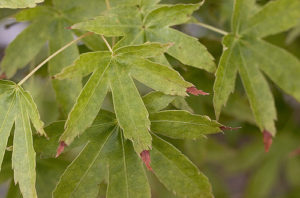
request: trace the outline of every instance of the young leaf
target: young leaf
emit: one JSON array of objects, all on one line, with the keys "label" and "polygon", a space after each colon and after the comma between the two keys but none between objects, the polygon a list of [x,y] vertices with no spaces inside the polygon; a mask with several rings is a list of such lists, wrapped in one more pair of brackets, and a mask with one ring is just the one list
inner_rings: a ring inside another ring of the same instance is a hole
[{"label": "young leaf", "polygon": [[186,197],[197,198],[201,197],[206,198],[213,198],[212,190],[207,177],[202,174],[193,163],[189,160],[178,150],[173,146],[167,142],[157,136],[153,135],[153,148],[151,151],[151,165],[153,172],[161,182],[165,185],[168,190],[181,197]]},{"label": "young leaf", "polygon": [[193,115],[188,112],[184,111],[163,111],[159,112],[150,114],[151,126],[151,131],[166,136],[177,139],[195,139],[201,137],[205,137],[206,134],[210,134],[219,132],[221,131],[220,127],[223,126],[215,121],[210,120],[207,116]]},{"label": "young leaf", "polygon": [[[91,125],[100,108],[109,86],[112,92],[114,106],[118,123],[124,131],[124,137],[133,141],[134,147],[137,153],[151,149],[151,137],[148,131],[150,128],[150,122],[148,119],[148,113],[138,92],[133,81],[133,77],[150,87],[161,91],[167,94],[178,95],[186,95],[187,88],[194,85],[187,82],[174,70],[163,65],[157,64],[146,59],[147,57],[151,57],[157,54],[154,49],[163,48],[157,51],[162,52],[166,45],[154,43],[151,44],[147,43],[142,45],[114,48],[112,52],[97,52],[89,55],[84,54],[72,65],[64,69],[61,73],[57,75],[60,78],[87,73],[86,71],[94,71],[78,98],[77,101],[69,115],[66,125],[66,130],[59,140],[69,145],[77,135],[83,133],[85,129]],[[149,73],[142,80],[138,75],[142,71]],[[84,60],[90,56],[94,62],[88,61],[85,70]],[[104,58],[106,53],[110,53],[110,57]],[[144,54],[145,58],[140,55]]]},{"label": "young leaf", "polygon": [[[191,66],[204,69],[212,73],[215,69],[213,58],[202,44],[199,43],[197,39],[182,33],[169,27],[170,26],[188,21],[193,11],[197,10],[201,4],[162,5],[155,9],[151,9],[147,10],[147,13],[142,13],[146,10],[141,9],[143,2],[138,6],[128,6],[116,9],[111,9],[101,16],[89,21],[79,23],[72,26],[73,29],[79,29],[93,32],[107,36],[125,36],[125,38],[120,42],[117,47],[135,44],[142,44],[148,41],[166,43],[171,42],[175,44],[166,52],[183,63]],[[191,60],[190,56],[194,56]]]}]

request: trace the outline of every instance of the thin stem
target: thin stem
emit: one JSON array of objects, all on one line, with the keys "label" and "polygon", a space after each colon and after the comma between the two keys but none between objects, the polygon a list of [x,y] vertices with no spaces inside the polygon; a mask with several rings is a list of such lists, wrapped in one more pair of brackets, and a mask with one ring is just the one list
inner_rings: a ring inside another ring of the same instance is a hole
[{"label": "thin stem", "polygon": [[209,25],[207,24],[206,24],[199,22],[193,22],[190,24],[195,24],[210,30],[218,33],[224,35],[228,35],[229,33],[225,31]]},{"label": "thin stem", "polygon": [[89,33],[86,33],[74,40],[70,42],[61,48],[51,55],[41,63],[37,66],[26,76],[17,84],[20,86],[29,78],[38,70],[46,63],[57,55],[61,52],[63,51],[70,46],[83,38],[94,33],[90,32],[87,32]]},{"label": "thin stem", "polygon": [[105,0],[106,6],[108,10],[111,9],[110,3],[109,0]]},{"label": "thin stem", "polygon": [[110,45],[103,35],[101,35],[101,37],[105,43],[111,53],[113,54],[113,51]]}]

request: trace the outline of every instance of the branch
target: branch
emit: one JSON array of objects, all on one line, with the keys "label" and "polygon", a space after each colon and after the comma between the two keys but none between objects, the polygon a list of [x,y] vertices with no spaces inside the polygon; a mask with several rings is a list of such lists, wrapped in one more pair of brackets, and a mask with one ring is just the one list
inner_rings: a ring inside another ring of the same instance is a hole
[{"label": "branch", "polygon": [[70,46],[83,38],[94,33],[90,32],[87,32],[89,33],[86,33],[74,40],[70,42],[61,48],[51,55],[41,63],[37,66],[26,76],[17,84],[20,86],[29,78],[38,70],[46,63],[49,61],[61,52],[63,51]]}]

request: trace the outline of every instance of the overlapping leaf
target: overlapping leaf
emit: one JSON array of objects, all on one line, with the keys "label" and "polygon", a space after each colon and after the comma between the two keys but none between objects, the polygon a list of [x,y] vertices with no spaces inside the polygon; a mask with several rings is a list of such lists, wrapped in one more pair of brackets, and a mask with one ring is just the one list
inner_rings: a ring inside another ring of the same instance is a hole
[{"label": "overlapping leaf", "polygon": [[260,9],[255,6],[255,1],[240,0],[236,0],[232,20],[232,32],[223,39],[224,51],[221,58],[216,75],[216,80],[214,86],[214,105],[217,119],[219,117],[222,106],[226,104],[229,94],[234,91],[235,79],[238,71],[243,82],[257,124],[262,131],[264,131],[264,135],[271,134],[274,136],[276,131],[274,124],[274,120],[276,120],[276,112],[274,104],[274,100],[268,84],[261,71],[263,71],[270,79],[287,93],[291,95],[300,101],[300,81],[298,76],[300,76],[300,61],[295,57],[284,50],[279,48],[264,41],[262,37],[284,31],[297,24],[300,17],[300,1],[296,0],[279,0],[270,2]]},{"label": "overlapping leaf", "polygon": [[197,41],[197,39],[180,32],[170,27],[176,25],[184,23],[189,20],[192,13],[199,8],[200,4],[161,5],[157,3],[160,1],[142,1],[133,6],[116,7],[115,9],[111,9],[95,19],[73,25],[72,28],[89,31],[108,36],[124,36],[125,38],[117,45],[122,46],[137,44],[142,44],[148,41],[153,42],[159,42],[166,43],[171,42],[175,44],[171,48],[166,52],[184,64],[203,69],[213,73],[215,69],[213,58],[202,44]]},{"label": "overlapping leaf", "polygon": [[76,103],[69,115],[66,125],[66,129],[60,140],[68,145],[72,142],[74,138],[82,133],[86,128],[90,126],[100,109],[109,88],[112,93],[115,112],[119,124],[124,131],[125,138],[133,141],[135,149],[138,153],[151,148],[151,137],[149,133],[150,126],[150,122],[148,118],[148,112],[135,86],[133,78],[154,89],[170,95],[187,96],[186,89],[194,85],[187,82],[174,70],[166,66],[151,61],[147,59],[164,52],[170,46],[157,43],[147,43],[142,45],[122,47],[116,49],[112,52],[106,51],[102,51],[83,54],[77,59],[73,65],[66,68],[59,74],[54,77],[61,79],[68,77],[81,77],[93,72],[79,96]]},{"label": "overlapping leaf", "polygon": [[[117,125],[113,126],[111,125],[104,130],[97,127],[108,123],[104,120],[99,120],[92,125],[88,130],[95,128],[95,133],[85,132],[89,137],[83,149],[77,157],[64,172],[53,193],[54,198],[62,198],[66,197],[70,198],[88,196],[92,198],[97,196],[99,190],[98,185],[105,180],[108,184],[106,196],[109,198],[122,197],[151,197],[149,185],[142,165],[142,161],[134,150],[131,142],[123,138],[122,132]],[[153,168],[153,172],[164,185],[171,191],[182,197],[186,196],[191,197],[212,197],[211,187],[206,177],[181,153],[173,146],[155,135],[152,135],[153,139],[153,149],[150,151],[151,161],[143,161]],[[188,139],[191,134],[196,137],[199,133],[204,134],[212,133],[210,129],[200,128],[196,132],[195,128],[191,130],[185,130],[189,123],[185,126],[183,125],[176,127],[189,135],[185,136],[181,134],[174,134],[173,137]],[[203,124],[208,124],[208,119],[198,118],[200,117],[186,112],[180,111],[176,113],[182,115],[178,117],[178,121],[182,123],[188,118]],[[221,125],[212,120],[210,125],[216,125],[216,131]],[[97,118],[101,118],[101,114],[107,114],[108,112],[102,110]],[[172,131],[172,129],[163,128],[159,131]],[[163,110],[162,114],[166,113]]]},{"label": "overlapping leaf", "polygon": [[33,198],[37,197],[35,186],[36,177],[35,162],[35,152],[33,147],[31,123],[32,123],[36,130],[41,135],[46,135],[43,128],[43,123],[40,119],[37,108],[32,98],[29,93],[24,91],[21,87],[10,81],[6,81],[0,80],[0,88],[1,92],[0,99],[1,107],[2,111],[0,119],[0,133],[1,137],[0,146],[0,164],[2,164],[3,157],[5,152],[9,135],[14,125],[13,151],[12,156],[12,164],[14,171],[14,179],[15,183],[19,183],[20,189],[24,198]]},{"label": "overlapping leaf", "polygon": [[[24,31],[20,33],[12,43],[6,48],[5,55],[2,61],[1,66],[2,70],[8,78],[14,76],[17,70],[26,66],[38,53],[49,40],[49,51],[51,54],[72,40],[74,36],[71,30],[65,29],[74,23],[96,16],[107,8],[104,0],[100,1],[96,0],[89,0],[88,2],[76,0],[77,1],[70,0],[64,1],[54,0],[51,6],[49,5],[40,6],[30,9],[23,10],[17,14],[16,19],[19,21],[30,21],[31,23]],[[77,95],[78,95],[81,88],[81,79],[66,79],[68,80],[61,81],[53,80],[53,86],[55,90],[57,99],[62,110],[63,114],[67,115],[75,101]],[[49,62],[49,74],[54,75],[58,73],[66,66],[71,64],[79,55],[79,53],[76,45],[72,45]],[[88,38],[84,39],[86,45],[95,50],[103,49],[103,42],[97,36],[91,36]],[[123,0],[120,4],[131,4],[135,1],[129,0]],[[112,0],[111,6],[115,6],[117,2]],[[83,33],[79,31],[75,31],[77,35]]]}]

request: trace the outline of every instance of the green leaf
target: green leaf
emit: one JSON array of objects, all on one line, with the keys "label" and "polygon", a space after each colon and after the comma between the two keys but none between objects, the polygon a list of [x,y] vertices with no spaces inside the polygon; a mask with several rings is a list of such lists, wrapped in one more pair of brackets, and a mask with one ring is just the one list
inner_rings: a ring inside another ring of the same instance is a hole
[{"label": "green leaf", "polygon": [[[61,81],[53,79],[52,82],[56,95],[56,98],[58,102],[62,107],[64,114],[67,114],[71,109],[82,87],[80,78],[72,78],[74,79],[69,79]],[[64,67],[71,64],[79,55],[79,53],[76,44],[69,47],[49,61],[48,67],[49,73],[51,76],[56,74],[60,72]],[[49,44],[50,54],[54,53],[66,44],[73,40],[73,36],[71,31],[64,28],[69,24],[63,20],[58,20],[55,26],[55,30],[50,39]]]},{"label": "green leaf", "polygon": [[159,28],[155,29],[150,29],[146,31],[146,35],[149,40],[153,42],[160,42],[164,43],[167,42],[171,42],[175,44],[166,52],[184,64],[192,66],[198,68],[204,69],[209,72],[215,72],[215,65],[213,61],[214,59],[208,52],[205,46],[200,43],[196,38],[189,36],[177,30],[169,28]]},{"label": "green leaf", "polygon": [[300,78],[299,80],[300,72],[300,61],[294,56],[283,49],[280,48],[259,39],[249,39],[244,42],[245,47],[250,51],[251,55],[261,70],[265,72],[271,80],[286,92],[291,95],[295,97],[300,102]]},{"label": "green leaf", "polygon": [[106,166],[105,162],[103,158],[103,150],[112,134],[114,130],[108,130],[108,131],[100,133],[99,137],[98,137],[93,141],[89,141],[84,147],[80,153],[76,158],[67,168],[61,177],[53,193],[53,198],[63,198],[88,197],[96,197],[99,189],[98,185],[104,180],[106,172]]},{"label": "green leaf", "polygon": [[30,122],[26,108],[18,92],[16,95],[17,99],[17,107],[19,110],[19,114],[16,115],[15,126],[15,130],[13,144],[14,142],[13,149],[12,162],[12,166],[14,170],[14,177],[15,183],[19,183],[20,189],[24,197],[38,198],[35,187],[36,174],[35,169],[35,152],[33,147],[31,125],[30,127]]},{"label": "green leaf", "polygon": [[191,87],[194,85],[187,82],[181,77],[179,73],[168,67],[137,57],[127,59],[125,56],[121,61],[124,61],[127,65],[131,66],[130,71],[131,75],[137,80],[141,82],[151,88],[162,92],[166,94],[173,95],[187,96],[186,89],[187,87]]},{"label": "green leaf", "polygon": [[253,113],[257,123],[261,131],[265,130],[269,131],[274,136],[276,132],[274,121],[277,117],[275,108],[274,99],[267,83],[264,77],[259,71],[256,64],[251,59],[246,61],[245,57],[249,57],[248,49],[244,50],[243,51],[243,47],[239,46],[242,63],[239,66],[239,72],[241,76]]},{"label": "green leaf", "polygon": [[109,155],[109,172],[107,194],[107,198],[129,198],[133,197],[138,198],[150,198],[151,196],[150,189],[144,169],[141,161],[138,156],[134,151],[131,142],[123,139],[122,134],[116,133],[113,141]]},{"label": "green leaf", "polygon": [[300,0],[276,0],[278,1],[273,1],[269,3],[265,6],[257,13],[249,19],[248,23],[248,27],[242,33],[250,34],[254,35],[258,37],[265,37],[265,36],[282,32],[298,24],[300,16]]},{"label": "green leaf", "polygon": [[216,74],[216,77],[214,85],[214,93],[213,100],[216,118],[219,119],[221,109],[227,102],[229,95],[234,91],[237,72],[239,63],[241,62],[239,56],[235,55],[239,53],[238,48],[234,45],[236,45],[236,41],[235,40],[234,35],[229,35],[224,37],[223,42],[224,49],[219,64]]},{"label": "green leaf", "polygon": [[82,77],[86,76],[94,71],[100,65],[107,65],[109,62],[111,57],[111,53],[106,51],[99,51],[97,52],[90,52],[80,55],[72,65],[65,68],[58,74],[54,75],[55,79],[62,79],[71,78]]},{"label": "green leaf", "polygon": [[65,127],[66,128],[64,132],[60,138],[60,142],[61,141],[65,142],[68,146],[72,142],[74,138],[84,132],[86,128],[88,128],[92,123],[94,119],[98,113],[101,107],[103,101],[107,93],[108,89],[108,81],[106,75],[105,77],[105,72],[109,64],[105,65],[102,65],[96,69],[82,90],[73,108],[69,114]]},{"label": "green leaf", "polygon": [[163,6],[153,10],[145,17],[144,22],[145,26],[148,27],[161,28],[163,27],[176,25],[184,23],[189,20],[193,12],[197,10],[202,5],[200,4],[179,4],[177,5],[169,5]]},{"label": "green leaf", "polygon": [[127,46],[118,48],[115,52],[116,55],[130,56],[134,55],[135,56],[146,58],[149,58],[158,56],[162,54],[167,51],[167,49],[172,45],[170,44],[152,43],[146,42],[148,43],[142,44],[144,45]]},{"label": "green leaf", "polygon": [[22,1],[16,0],[4,0],[0,2],[0,8],[22,8],[31,7],[35,7],[37,3],[40,3],[44,1],[45,0],[26,0]]},{"label": "green leaf", "polygon": [[120,126],[124,131],[124,135],[126,139],[131,139],[138,154],[144,150],[149,150],[151,147],[151,136],[148,131],[150,128],[150,122],[148,119],[148,113],[138,92],[132,79],[128,74],[126,68],[122,68],[122,66],[117,63],[113,63],[112,67],[109,74],[110,78],[110,85],[112,93],[115,112]]},{"label": "green leaf", "polygon": [[254,0],[235,0],[234,3],[234,10],[231,23],[231,28],[234,33],[238,33],[245,28],[248,18],[253,15],[256,11],[256,1]]},{"label": "green leaf", "polygon": [[[114,48],[112,53],[108,52],[99,52],[84,54],[72,65],[61,72],[55,77],[62,78],[72,76],[78,76],[87,74],[93,70],[93,73],[80,94],[70,114],[66,123],[66,129],[60,140],[69,145],[77,135],[82,134],[92,123],[101,107],[104,98],[107,92],[107,82],[112,92],[114,107],[119,124],[124,131],[125,138],[132,140],[137,153],[151,149],[151,137],[149,133],[150,123],[147,110],[145,107],[132,78],[133,77],[150,87],[168,94],[179,95],[186,95],[186,89],[194,85],[187,82],[174,70],[166,66],[155,63],[145,58],[154,56],[166,49],[166,45],[155,43],[147,43],[142,45]],[[139,73],[143,75],[143,79],[139,77]],[[147,76],[144,75],[147,71]]]},{"label": "green leaf", "polygon": [[167,107],[176,97],[177,96],[166,95],[160,92],[151,92],[144,96],[143,97],[143,101],[149,113],[150,112],[157,112]]},{"label": "green leaf", "polygon": [[[143,7],[145,3],[141,1],[140,6],[127,6],[111,9],[95,19],[73,25],[72,28],[93,32],[107,36],[124,36],[123,40],[116,45],[119,47],[129,45],[135,45],[142,44],[148,41],[167,43],[173,42],[175,44],[166,52],[183,63],[188,65],[206,70],[210,72],[215,72],[215,66],[213,57],[209,54],[206,48],[195,38],[182,33],[168,27],[167,26],[173,25],[186,22],[190,17],[193,11],[199,8],[200,4],[185,4],[173,5],[157,6],[158,8],[153,10]],[[150,2],[148,3],[153,5],[158,1]],[[191,60],[190,56],[194,56]]]},{"label": "green leaf", "polygon": [[15,75],[17,69],[22,68],[28,64],[38,53],[45,44],[51,34],[51,22],[40,20],[41,21],[36,21],[28,26],[24,31],[20,33],[12,43],[7,47],[5,51],[5,55],[1,63],[1,67],[3,72],[5,72],[6,76],[10,78]]},{"label": "green leaf", "polygon": [[151,126],[151,131],[171,138],[180,139],[194,139],[202,137],[205,137],[206,134],[211,134],[220,132],[221,130],[220,128],[222,125],[215,121],[210,120],[210,118],[206,116],[195,115],[185,111],[178,111],[171,110],[167,111],[163,111],[155,113],[150,114]]},{"label": "green leaf", "polygon": [[151,165],[153,169],[153,173],[156,175],[160,182],[164,184],[167,189],[180,197],[184,197],[197,198],[201,197],[205,198],[208,197],[213,198],[212,190],[207,177],[202,174],[193,163],[178,150],[173,146],[167,142],[157,136],[153,135],[153,148],[151,151]]}]

